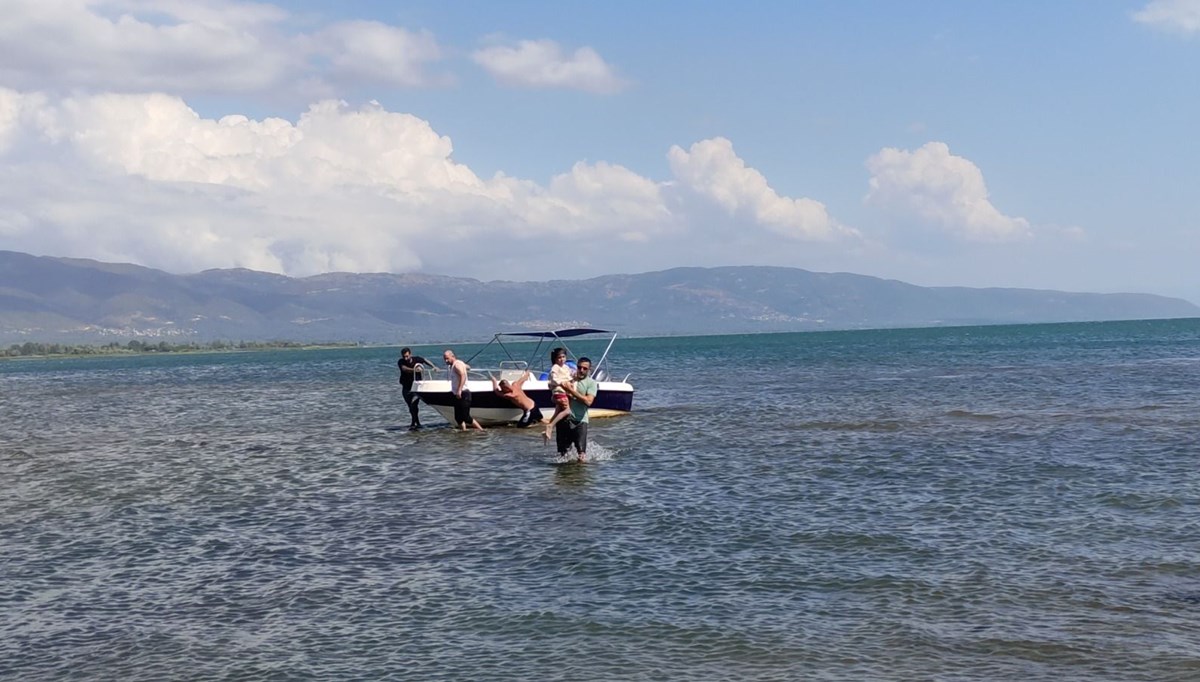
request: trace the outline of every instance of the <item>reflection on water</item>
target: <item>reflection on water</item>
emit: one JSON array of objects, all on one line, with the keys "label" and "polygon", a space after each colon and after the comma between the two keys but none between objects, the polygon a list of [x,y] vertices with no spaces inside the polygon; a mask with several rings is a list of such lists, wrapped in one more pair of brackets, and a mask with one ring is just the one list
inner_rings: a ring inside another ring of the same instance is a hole
[{"label": "reflection on water", "polygon": [[564,487],[583,487],[594,481],[595,475],[595,469],[579,463],[577,458],[568,457],[566,463],[555,463],[554,471],[555,483]]}]

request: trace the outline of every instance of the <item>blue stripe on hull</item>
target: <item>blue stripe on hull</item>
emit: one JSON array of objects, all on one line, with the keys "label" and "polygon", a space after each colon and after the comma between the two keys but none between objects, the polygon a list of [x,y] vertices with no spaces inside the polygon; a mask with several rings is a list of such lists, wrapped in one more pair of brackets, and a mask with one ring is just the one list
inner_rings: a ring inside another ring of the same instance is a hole
[{"label": "blue stripe on hull", "polygon": [[[596,410],[607,410],[619,412],[632,412],[633,391],[599,390],[591,407]],[[512,403],[491,391],[471,393],[472,408],[512,408]],[[454,403],[453,395],[445,390],[438,392],[419,392],[422,401],[431,406],[451,407]],[[549,390],[530,390],[525,393],[533,399],[536,405],[543,410],[552,409],[553,405]]]}]

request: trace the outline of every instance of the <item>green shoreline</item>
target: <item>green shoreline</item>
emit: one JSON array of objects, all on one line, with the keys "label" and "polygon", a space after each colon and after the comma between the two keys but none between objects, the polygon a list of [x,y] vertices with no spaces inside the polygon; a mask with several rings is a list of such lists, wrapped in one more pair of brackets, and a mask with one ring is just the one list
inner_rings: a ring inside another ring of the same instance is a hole
[{"label": "green shoreline", "polygon": [[215,342],[208,344],[142,344],[135,342],[123,345],[114,343],[102,346],[28,343],[24,344],[14,344],[7,348],[0,348],[0,361],[11,360],[27,360],[147,356],[156,355],[202,354],[291,350],[316,350],[358,348],[364,344],[350,342],[300,343],[296,342],[281,341],[277,342]]}]

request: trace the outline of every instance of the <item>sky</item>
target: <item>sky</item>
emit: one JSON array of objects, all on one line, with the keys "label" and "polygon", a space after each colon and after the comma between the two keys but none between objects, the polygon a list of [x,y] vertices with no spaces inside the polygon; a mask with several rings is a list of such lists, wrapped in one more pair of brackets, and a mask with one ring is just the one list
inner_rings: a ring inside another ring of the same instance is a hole
[{"label": "sky", "polygon": [[326,272],[416,272],[492,280],[567,280],[686,266],[767,265],[870,275],[923,285],[1154,293],[1200,301],[1200,0],[977,0],[705,3],[681,2],[466,1],[0,0],[0,249],[139,264],[180,274],[236,266],[301,277]]}]

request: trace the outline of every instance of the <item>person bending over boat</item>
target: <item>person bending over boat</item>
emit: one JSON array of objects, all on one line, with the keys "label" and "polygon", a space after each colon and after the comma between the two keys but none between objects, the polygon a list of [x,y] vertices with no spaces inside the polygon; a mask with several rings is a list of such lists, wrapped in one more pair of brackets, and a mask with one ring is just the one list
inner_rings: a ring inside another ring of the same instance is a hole
[{"label": "person bending over boat", "polygon": [[464,432],[470,424],[477,430],[484,430],[478,421],[472,418],[470,411],[471,405],[471,394],[468,388],[468,367],[465,362],[458,360],[451,349],[445,349],[443,356],[450,377],[451,391],[455,397],[454,412],[455,426],[460,426]]},{"label": "person bending over boat", "polygon": [[517,422],[517,426],[526,427],[542,421],[543,415],[535,403],[523,390],[523,384],[532,375],[527,371],[518,379],[511,383],[506,380],[497,381],[493,376],[491,379],[494,392],[523,410],[523,414]]},{"label": "person bending over boat", "polygon": [[406,347],[401,349],[401,356],[397,362],[400,372],[399,381],[402,387],[402,396],[409,410],[411,419],[410,430],[416,430],[421,428],[418,406],[418,395],[412,391],[413,382],[422,378],[423,365],[434,366],[429,361],[422,357],[413,355],[410,348]]},{"label": "person bending over boat", "polygon": [[556,443],[559,456],[564,458],[571,445],[575,447],[580,462],[586,461],[588,421],[588,412],[598,392],[598,383],[589,377],[591,362],[586,356],[578,359],[574,382],[563,387],[569,396],[569,404],[568,417],[561,420],[556,427]]}]

